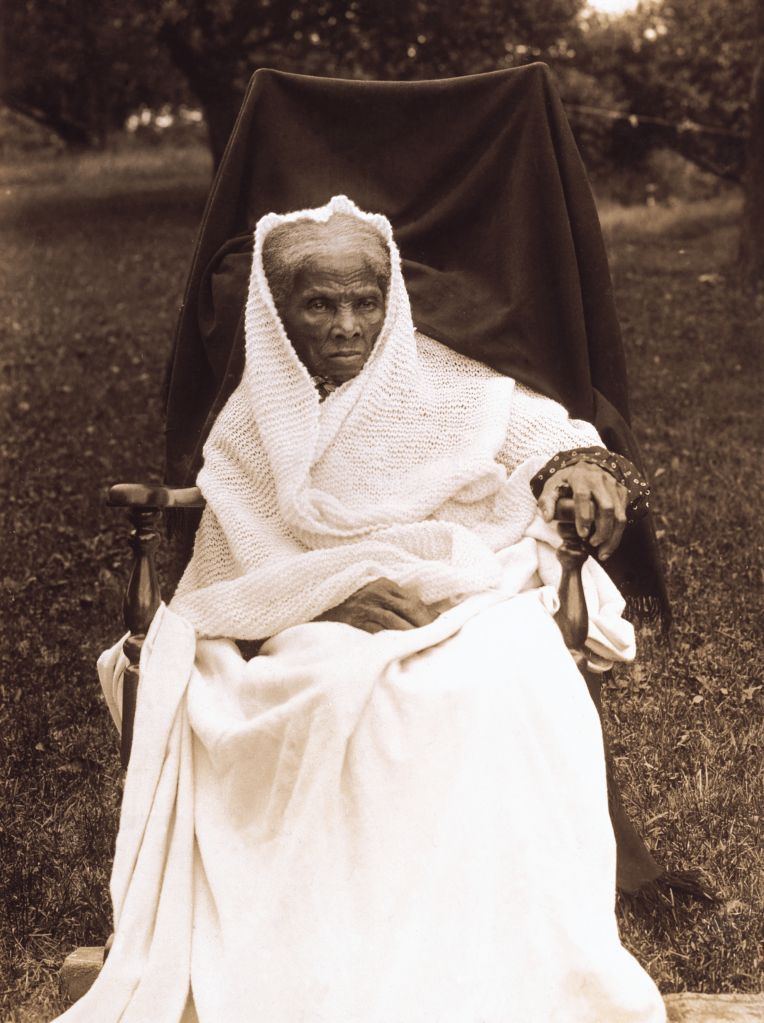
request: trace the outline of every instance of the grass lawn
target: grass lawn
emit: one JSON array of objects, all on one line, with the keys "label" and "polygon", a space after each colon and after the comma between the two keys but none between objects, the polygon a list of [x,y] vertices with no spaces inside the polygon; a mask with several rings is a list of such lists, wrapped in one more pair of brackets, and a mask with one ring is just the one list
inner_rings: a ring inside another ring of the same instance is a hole
[{"label": "grass lawn", "polygon": [[[123,519],[103,506],[104,489],[113,481],[158,478],[161,461],[160,382],[208,178],[206,158],[194,150],[49,159],[0,168],[2,306],[0,310],[1,462],[5,471],[0,579],[5,613],[0,648],[2,765],[0,779],[0,883],[5,891],[0,952],[0,1016],[9,1023],[46,1021],[58,1008],[54,975],[66,953],[79,944],[101,944],[110,931],[108,881],[119,801],[120,777],[116,740],[95,678],[94,658],[118,636],[126,557]],[[763,867],[759,833],[762,808],[762,680],[757,673],[761,583],[761,422],[757,400],[762,314],[736,294],[733,262],[739,205],[732,199],[668,210],[602,208],[631,372],[635,426],[651,470],[676,619],[671,647],[644,631],[640,662],[607,693],[607,720],[629,805],[662,861],[676,867],[700,867],[721,896],[716,906],[676,906],[650,918],[619,908],[623,937],[664,990],[755,991],[764,987]]]}]

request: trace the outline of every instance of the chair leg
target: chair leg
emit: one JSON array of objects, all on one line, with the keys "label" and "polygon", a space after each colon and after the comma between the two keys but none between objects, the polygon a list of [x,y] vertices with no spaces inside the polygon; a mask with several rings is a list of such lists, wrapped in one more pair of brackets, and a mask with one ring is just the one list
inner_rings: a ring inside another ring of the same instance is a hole
[{"label": "chair leg", "polygon": [[[692,870],[667,870],[656,860],[630,818],[623,804],[614,760],[610,751],[603,721],[603,741],[605,756],[609,812],[616,842],[616,887],[621,896],[634,897],[646,906],[656,906],[671,900],[676,896],[692,898],[707,902],[715,902],[715,897],[704,885],[698,873]],[[590,694],[602,722],[601,688],[603,675],[584,670],[583,674]]]},{"label": "chair leg", "polygon": [[125,595],[123,607],[125,625],[130,634],[123,647],[128,662],[123,679],[123,704],[121,746],[122,767],[127,769],[131,749],[138,688],[140,655],[145,636],[161,600],[161,596],[155,564],[154,550],[159,540],[159,510],[155,508],[134,508],[130,509],[129,516],[133,527],[130,543],[134,556],[133,567]]},{"label": "chair leg", "polygon": [[[622,801],[614,763],[603,728],[603,740],[606,764],[609,812],[616,842],[617,862],[617,890],[624,895],[635,895],[648,901],[659,900],[668,890],[701,899],[710,897],[692,872],[667,872],[654,858],[629,817]],[[560,606],[556,619],[566,644],[585,680],[591,697],[602,721],[601,691],[602,675],[587,669],[585,646],[588,629],[588,617],[580,572],[587,555],[586,546],[576,534],[574,502],[562,497],[558,502],[555,513],[558,531],[563,541],[558,553],[562,574],[559,590]]]},{"label": "chair leg", "polygon": [[583,674],[590,694],[603,724],[603,742],[605,754],[609,811],[616,841],[617,867],[617,889],[624,894],[633,894],[657,879],[664,871],[651,854],[629,817],[623,805],[615,767],[602,720],[602,702],[601,697],[602,675],[584,669]]},{"label": "chair leg", "polygon": [[104,957],[104,948],[100,946],[78,948],[67,956],[59,971],[59,985],[62,996],[67,1004],[71,1004],[80,999],[90,988],[97,978],[103,965]]}]

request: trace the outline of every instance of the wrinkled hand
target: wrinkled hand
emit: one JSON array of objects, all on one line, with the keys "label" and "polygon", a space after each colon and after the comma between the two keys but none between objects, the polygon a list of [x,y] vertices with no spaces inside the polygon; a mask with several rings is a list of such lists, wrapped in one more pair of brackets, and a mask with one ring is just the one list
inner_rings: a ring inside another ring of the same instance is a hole
[{"label": "wrinkled hand", "polygon": [[607,472],[595,464],[581,461],[560,470],[547,480],[542,490],[538,503],[543,519],[548,522],[553,520],[556,503],[561,489],[567,488],[571,491],[575,505],[575,522],[578,535],[597,548],[599,559],[606,560],[618,547],[627,521],[626,514],[628,495],[627,488],[618,482]]},{"label": "wrinkled hand", "polygon": [[383,630],[402,630],[414,628],[428,624],[439,616],[425,604],[413,590],[400,587],[389,579],[380,578],[358,590],[339,605],[320,614],[314,621],[336,621],[351,625],[370,633],[376,633]]}]

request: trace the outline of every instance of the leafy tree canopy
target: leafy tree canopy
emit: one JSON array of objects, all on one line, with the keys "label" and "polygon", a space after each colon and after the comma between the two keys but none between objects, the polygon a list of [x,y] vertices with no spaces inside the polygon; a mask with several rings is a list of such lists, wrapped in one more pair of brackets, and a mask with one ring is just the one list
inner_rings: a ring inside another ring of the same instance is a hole
[{"label": "leafy tree canopy", "polygon": [[[196,102],[204,109],[214,155],[219,158],[250,74],[259,66],[337,77],[412,79],[473,73],[540,59],[552,64],[573,117],[575,130],[590,165],[635,164],[655,146],[672,148],[717,174],[738,180],[741,172],[748,96],[755,53],[754,11],[749,0],[643,0],[636,11],[616,19],[593,15],[582,17],[584,0],[379,0],[131,0],[98,0],[4,0],[1,17],[4,41],[2,95],[8,104],[39,119],[70,142],[99,143],[137,107]],[[623,119],[593,114],[591,107],[623,112]],[[716,133],[698,132],[696,125],[715,127]]]},{"label": "leafy tree canopy", "polygon": [[195,97],[207,114],[214,149],[219,149],[253,69],[262,66],[341,77],[408,79],[462,74],[496,68],[529,59],[549,59],[564,42],[565,33],[574,33],[583,0],[477,0],[467,6],[459,0],[197,0],[135,0],[129,5],[110,0],[94,5],[84,0],[5,0],[2,17],[6,47],[3,95],[7,103],[40,118],[71,141],[100,141],[108,130],[121,124],[129,111],[142,103],[155,105]]},{"label": "leafy tree canopy", "polygon": [[583,22],[577,67],[595,80],[605,96],[610,95],[616,108],[631,116],[614,122],[611,148],[618,162],[633,163],[654,147],[670,147],[717,175],[740,181],[744,156],[744,142],[748,129],[748,103],[757,48],[754,4],[747,0],[643,0],[635,11],[614,19],[592,17]]}]

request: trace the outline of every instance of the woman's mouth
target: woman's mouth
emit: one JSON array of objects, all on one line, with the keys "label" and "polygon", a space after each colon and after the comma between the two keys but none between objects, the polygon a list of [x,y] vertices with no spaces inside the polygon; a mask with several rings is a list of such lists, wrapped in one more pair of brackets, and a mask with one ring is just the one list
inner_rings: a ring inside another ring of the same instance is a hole
[{"label": "woman's mouth", "polygon": [[352,361],[362,356],[363,353],[359,351],[342,351],[328,355],[328,358],[334,361]]}]

